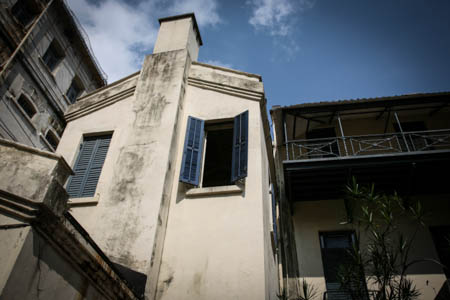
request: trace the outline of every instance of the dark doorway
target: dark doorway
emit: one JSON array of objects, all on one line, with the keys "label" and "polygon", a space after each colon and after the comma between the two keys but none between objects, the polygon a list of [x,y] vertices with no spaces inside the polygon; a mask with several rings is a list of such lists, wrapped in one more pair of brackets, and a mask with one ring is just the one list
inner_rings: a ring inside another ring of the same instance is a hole
[{"label": "dark doorway", "polygon": [[[350,292],[347,292],[341,289],[341,285],[339,281],[339,270],[342,265],[351,263],[351,251],[354,240],[354,233],[350,231],[338,231],[336,232],[324,232],[319,234],[321,247],[322,258],[327,291],[327,297],[323,299],[334,300],[351,300],[352,296]],[[363,289],[363,293],[367,293],[364,276],[361,280],[360,288]]]}]

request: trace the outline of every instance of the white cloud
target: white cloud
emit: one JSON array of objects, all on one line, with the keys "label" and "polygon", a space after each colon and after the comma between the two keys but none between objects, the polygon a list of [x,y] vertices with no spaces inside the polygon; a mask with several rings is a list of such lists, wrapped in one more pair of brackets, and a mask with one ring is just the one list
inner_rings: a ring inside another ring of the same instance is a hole
[{"label": "white cloud", "polygon": [[175,0],[172,4],[168,9],[169,15],[174,15],[178,14],[194,12],[199,26],[212,25],[216,25],[220,23],[221,19],[218,13],[218,0]]},{"label": "white cloud", "polygon": [[249,22],[256,30],[268,30],[269,33],[274,36],[286,36],[291,32],[296,13],[312,7],[314,4],[314,0],[251,0],[246,3],[252,6],[252,15],[249,20]]},{"label": "white cloud", "polygon": [[204,62],[204,63],[216,66],[218,66],[232,69],[233,67],[232,65],[227,63],[223,63],[222,61],[216,60],[208,60]]},{"label": "white cloud", "polygon": [[108,83],[117,80],[139,70],[144,59],[144,55],[152,53],[153,48],[159,27],[155,20],[159,17],[185,13],[194,12],[200,25],[215,25],[221,22],[217,9],[217,0],[175,0],[170,3],[164,0],[142,0],[132,5],[127,0],[103,0],[94,4],[87,0],[68,0],[69,5],[81,23],[88,35],[95,55],[101,66],[108,75]]}]

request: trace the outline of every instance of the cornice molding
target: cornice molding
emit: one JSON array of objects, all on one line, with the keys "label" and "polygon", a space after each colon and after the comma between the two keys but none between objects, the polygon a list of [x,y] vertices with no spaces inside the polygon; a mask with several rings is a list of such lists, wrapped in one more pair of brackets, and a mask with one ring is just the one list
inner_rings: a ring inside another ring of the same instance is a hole
[{"label": "cornice molding", "polygon": [[218,92],[238,97],[260,102],[264,100],[264,93],[241,88],[233,86],[205,80],[193,77],[188,77],[188,84],[193,86]]},{"label": "cornice molding", "polygon": [[65,121],[69,122],[99,110],[131,96],[134,94],[136,87],[135,85],[127,89],[119,92],[111,97],[107,97],[91,104],[87,106],[70,112],[65,115]]}]

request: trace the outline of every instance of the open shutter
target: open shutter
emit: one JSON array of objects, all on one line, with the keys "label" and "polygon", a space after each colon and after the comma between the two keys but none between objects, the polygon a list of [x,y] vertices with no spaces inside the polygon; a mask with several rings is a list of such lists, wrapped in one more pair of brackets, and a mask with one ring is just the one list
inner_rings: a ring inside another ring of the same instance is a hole
[{"label": "open shutter", "polygon": [[190,116],[189,115],[186,133],[180,177],[180,181],[191,184],[197,186],[199,185],[200,170],[202,157],[203,145],[204,125],[204,121]]},{"label": "open shutter", "polygon": [[111,134],[106,136],[99,136],[86,138],[83,142],[76,162],[74,168],[75,175],[70,177],[67,187],[67,192],[71,198],[82,197],[89,197],[94,195],[103,164],[108,150],[111,138]]},{"label": "open shutter", "polygon": [[238,180],[247,176],[248,152],[248,111],[245,111],[234,118],[233,148],[232,159],[232,168],[231,181],[234,182]]}]

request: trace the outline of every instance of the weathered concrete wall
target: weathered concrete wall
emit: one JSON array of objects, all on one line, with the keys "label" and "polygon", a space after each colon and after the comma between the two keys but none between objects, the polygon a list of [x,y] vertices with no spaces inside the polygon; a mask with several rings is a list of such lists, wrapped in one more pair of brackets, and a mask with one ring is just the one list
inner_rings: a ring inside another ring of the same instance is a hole
[{"label": "weathered concrete wall", "polygon": [[26,237],[13,269],[4,288],[0,293],[0,299],[18,299],[16,300],[35,299],[107,299],[101,294],[85,279],[80,271],[76,269],[59,254],[38,232],[31,230]]},{"label": "weathered concrete wall", "polygon": [[164,21],[161,23],[156,42],[153,51],[154,54],[176,50],[187,49],[190,57],[192,61],[197,61],[199,49],[200,45],[196,37],[197,33],[194,28],[194,21],[191,17],[179,19],[168,21]]},{"label": "weathered concrete wall", "polygon": [[158,255],[161,251],[164,232],[159,226],[165,227],[167,210],[174,170],[172,164],[174,154],[177,149],[178,114],[182,107],[186,74],[190,61],[186,49],[150,55],[146,58],[140,74],[101,90],[83,99],[71,108],[67,116],[69,122],[58,150],[72,165],[76,160],[78,146],[85,135],[113,132],[113,136],[98,184],[95,196],[90,199],[70,199],[71,203],[79,206],[73,208],[74,215],[112,260],[136,271],[152,275],[147,285],[147,293],[151,294],[159,268]]},{"label": "weathered concrete wall", "polygon": [[[71,172],[69,166],[58,156],[54,154],[42,151],[5,140],[0,139],[0,190],[4,191],[23,197],[27,198],[36,203],[43,203],[59,215],[65,210],[66,206],[67,197],[62,187],[65,181]],[[29,227],[22,227],[0,230],[0,266],[0,294],[3,289],[8,279],[30,229]],[[22,214],[20,210],[16,211],[14,205],[22,205],[19,203],[14,204],[3,199],[0,203],[0,225],[23,225]],[[31,219],[33,217],[23,214],[23,217]],[[55,192],[62,192],[62,195],[56,195]],[[23,209],[29,209],[24,206]],[[13,205],[12,208],[8,205]]]},{"label": "weathered concrete wall", "polygon": [[[228,187],[217,187],[221,192],[216,195],[194,195],[191,191],[206,192],[208,188],[191,189],[188,196],[189,186],[178,182],[173,185],[168,224],[158,285],[157,299],[276,299],[277,286],[275,261],[273,256],[270,239],[271,219],[268,171],[261,117],[260,102],[263,90],[261,82],[251,77],[244,79],[236,79],[231,71],[226,76],[203,64],[195,64],[191,68],[185,103],[184,112],[179,131],[185,133],[188,116],[193,116],[207,121],[216,119],[231,118],[249,109],[249,150],[248,175],[240,193],[229,193]],[[179,135],[177,157],[174,161],[174,180],[178,181],[183,150],[184,135]],[[224,89],[220,86],[227,83],[230,89]],[[248,91],[238,92],[236,88],[244,88]],[[253,97],[251,101],[245,97]]]},{"label": "weathered concrete wall", "polygon": [[[46,204],[49,201],[54,201],[56,196],[51,195],[59,186],[63,193],[62,187],[72,171],[65,161],[59,156],[55,154],[39,150],[6,140],[0,139],[0,155],[2,158],[0,161],[0,189],[31,200],[35,202],[42,202]],[[61,200],[57,207],[54,207],[56,211],[62,212],[65,206],[64,193],[60,195]],[[48,207],[53,207],[53,203],[49,203]]]},{"label": "weathered concrete wall", "polygon": [[[319,232],[350,230],[355,230],[351,225],[342,225],[338,224],[345,218],[345,210],[343,200],[325,200],[323,201],[310,201],[298,202],[294,204],[294,213],[293,218],[295,229],[295,235],[300,273],[300,276],[316,286],[321,294],[326,290],[319,237]],[[449,225],[450,211],[450,203],[447,195],[436,196],[427,196],[418,198],[424,206],[425,211],[429,211],[426,227],[419,230],[416,237],[414,246],[410,254],[410,259],[421,258],[427,258],[438,259],[428,226],[436,226]],[[420,299],[434,299],[442,286],[446,279],[440,267],[429,262],[418,264],[409,269],[408,276],[414,280],[414,283],[421,293]],[[411,236],[416,229],[405,219],[400,230],[407,236]],[[362,240],[367,238],[362,234]]]},{"label": "weathered concrete wall", "polygon": [[[110,261],[106,258],[80,225],[67,212],[67,193],[62,186],[72,171],[63,158],[53,153],[43,151],[6,140],[0,139],[0,154],[2,158],[0,162],[0,237],[2,241],[0,248],[0,260],[2,267],[0,273],[0,299],[39,299],[40,295],[46,299],[73,298],[73,289],[78,290],[79,300],[89,294],[96,299],[104,298],[93,291],[88,292],[91,284],[110,299],[135,299],[134,295]],[[41,259],[47,267],[41,269]]]},{"label": "weathered concrete wall", "polygon": [[[0,265],[2,266],[0,269],[0,296],[2,292],[17,259],[30,229],[29,227],[24,227],[22,228],[18,228],[6,230],[0,230],[0,241],[2,241],[0,244]],[[0,214],[0,225],[11,225],[20,223],[16,219]]]}]

